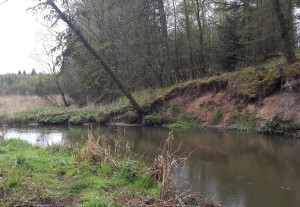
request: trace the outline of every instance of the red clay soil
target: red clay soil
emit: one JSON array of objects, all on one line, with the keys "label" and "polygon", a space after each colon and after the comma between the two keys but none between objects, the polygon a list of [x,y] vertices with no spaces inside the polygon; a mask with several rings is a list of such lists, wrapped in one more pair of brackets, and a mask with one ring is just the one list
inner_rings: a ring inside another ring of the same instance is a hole
[{"label": "red clay soil", "polygon": [[288,122],[295,121],[300,119],[300,94],[298,93],[279,92],[253,103],[247,103],[242,100],[234,98],[230,93],[225,90],[218,92],[207,92],[203,94],[191,101],[188,93],[184,93],[184,95],[174,97],[169,100],[169,104],[177,107],[183,111],[191,114],[198,118],[203,125],[208,125],[212,124],[212,118],[214,114],[218,113],[222,114],[219,124],[224,125],[230,124],[231,120],[237,113],[246,114],[256,114],[257,121],[273,121]]}]

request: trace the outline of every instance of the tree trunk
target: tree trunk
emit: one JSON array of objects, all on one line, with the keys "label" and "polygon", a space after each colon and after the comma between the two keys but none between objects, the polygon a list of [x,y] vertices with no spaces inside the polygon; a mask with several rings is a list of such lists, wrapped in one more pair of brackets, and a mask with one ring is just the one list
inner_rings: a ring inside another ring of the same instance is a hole
[{"label": "tree trunk", "polygon": [[47,3],[49,3],[53,9],[57,12],[63,21],[68,24],[68,25],[76,34],[82,43],[86,48],[94,57],[97,61],[100,67],[100,64],[104,69],[110,76],[118,86],[124,94],[129,100],[133,107],[139,115],[143,115],[144,112],[142,110],[130,93],[127,89],[120,81],[116,76],[109,66],[107,64],[99,55],[96,51],[87,41],[79,30],[70,22],[66,16],[56,5],[52,0],[48,0]]},{"label": "tree trunk", "polygon": [[204,74],[205,72],[205,67],[204,50],[204,37],[203,32],[204,34],[203,27],[203,26],[201,22],[200,13],[200,7],[199,0],[196,0],[196,14],[198,26],[199,34],[200,51],[199,57],[201,66],[200,66],[202,70],[201,73]]},{"label": "tree trunk", "polygon": [[187,0],[184,0],[184,6],[185,18],[186,32],[189,49],[190,59],[190,69],[191,75],[190,73],[190,78],[195,78],[197,77],[195,72],[194,63],[194,52],[192,40],[192,37],[190,25],[190,20],[189,16],[188,5]]},{"label": "tree trunk", "polygon": [[170,86],[172,82],[171,77],[170,55],[169,52],[168,35],[167,26],[166,15],[164,9],[164,4],[163,0],[157,0],[160,18],[161,30],[163,43],[162,48],[163,46],[163,52],[162,67],[164,71],[163,72],[163,79],[165,80],[163,85],[166,86]]},{"label": "tree trunk", "polygon": [[174,40],[175,56],[175,69],[176,73],[175,74],[176,78],[175,76],[176,81],[174,82],[181,82],[181,78],[179,74],[179,68],[178,70],[179,64],[179,58],[178,51],[177,34],[177,18],[176,7],[175,0],[171,1],[173,2],[173,7],[174,23]]},{"label": "tree trunk", "polygon": [[277,17],[280,27],[281,31],[281,35],[283,42],[284,49],[283,47],[285,58],[286,56],[287,63],[290,64],[294,63],[296,60],[295,51],[294,53],[292,42],[290,36],[290,29],[288,25],[289,25],[289,20],[285,20],[285,19],[280,6],[279,0],[272,0],[273,8]]},{"label": "tree trunk", "polygon": [[61,96],[65,107],[71,106],[70,105],[66,99],[64,92],[60,84],[57,74],[53,74],[54,76],[55,81],[58,88],[59,92]]}]

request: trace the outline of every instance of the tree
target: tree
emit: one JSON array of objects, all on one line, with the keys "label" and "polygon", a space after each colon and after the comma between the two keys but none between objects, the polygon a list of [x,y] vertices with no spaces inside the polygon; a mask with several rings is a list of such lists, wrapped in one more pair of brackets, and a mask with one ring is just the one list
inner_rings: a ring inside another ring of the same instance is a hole
[{"label": "tree", "polygon": [[167,23],[163,0],[157,0],[158,7],[160,18],[161,32],[162,38],[163,56],[161,66],[163,69],[163,77],[162,77],[164,81],[160,81],[162,82],[164,86],[170,86],[172,83],[171,74],[170,55],[168,39],[168,34]]},{"label": "tree", "polygon": [[[278,20],[280,28],[282,40],[283,40],[283,52],[288,63],[289,64],[291,64],[295,62],[296,60],[295,52],[294,52],[292,43],[290,35],[291,27],[290,20],[291,19],[285,18],[281,8],[279,0],[272,0],[272,2],[273,8]],[[288,10],[289,13],[291,13],[292,7],[292,0],[287,0]],[[289,15],[288,14],[289,18],[292,18],[293,15]]]},{"label": "tree", "polygon": [[[196,17],[198,26],[199,36],[199,57],[201,68],[201,72],[204,73],[206,72],[205,58],[204,53],[204,49],[205,45],[204,40],[203,20],[204,16],[203,7],[203,3],[199,1],[204,1],[202,0],[195,0],[196,2]],[[202,9],[200,4],[200,3],[202,3]],[[202,15],[200,14],[201,12],[202,14]],[[202,22],[201,20],[202,17]]]},{"label": "tree", "polygon": [[31,75],[37,75],[37,74],[34,68],[33,68],[31,72]]},{"label": "tree", "polygon": [[[61,97],[64,104],[67,108],[70,104],[67,100],[61,78],[61,70],[63,66],[63,63],[58,54],[55,53],[57,52],[51,48],[55,48],[53,45],[55,41],[50,37],[48,37],[48,34],[43,34],[41,37],[42,47],[43,45],[43,51],[39,51],[36,55],[36,59],[39,63],[41,68],[42,68],[49,73],[50,73],[50,77],[46,76],[49,80],[49,82],[53,82],[57,88],[57,92]],[[47,96],[48,93],[42,94],[45,90],[44,91],[45,86],[41,87],[42,82],[44,81],[40,81],[36,88],[36,92],[38,92],[38,96],[39,95],[43,97],[48,101],[50,100]],[[36,72],[34,68],[31,73],[32,75],[36,74]],[[48,29],[48,31],[51,36],[51,33]]]},{"label": "tree", "polygon": [[228,70],[234,70],[242,58],[241,57],[242,46],[240,42],[240,37],[239,32],[242,28],[241,23],[241,8],[237,1],[234,1],[227,9],[227,14],[225,15],[225,19],[223,23],[222,21],[222,26],[220,26],[220,39],[222,55],[220,59],[221,59],[221,65],[223,69]]},{"label": "tree", "polygon": [[142,115],[143,111],[139,106],[135,100],[127,89],[120,81],[111,69],[95,50],[88,42],[81,33],[70,21],[66,16],[56,5],[52,0],[48,0],[48,2],[55,11],[57,12],[64,22],[66,22],[70,28],[74,31],[82,43],[86,48],[94,57],[97,61],[99,65],[101,65],[114,81],[122,91],[127,98],[128,98],[131,103],[133,107],[137,112],[138,114]]}]

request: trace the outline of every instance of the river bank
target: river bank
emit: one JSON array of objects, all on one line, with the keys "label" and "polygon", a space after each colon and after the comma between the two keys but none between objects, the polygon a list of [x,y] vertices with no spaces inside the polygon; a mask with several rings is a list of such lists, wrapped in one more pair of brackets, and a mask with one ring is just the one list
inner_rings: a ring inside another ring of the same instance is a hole
[{"label": "river bank", "polygon": [[[134,93],[133,95],[146,114],[144,117],[138,116],[130,106],[128,102],[124,97],[111,104],[92,106],[83,108],[73,107],[33,106],[22,109],[16,109],[12,110],[3,103],[1,105],[3,109],[0,112],[0,124],[16,125],[29,124],[56,125],[79,125],[87,123],[101,124],[114,123],[118,123],[135,124],[145,126],[162,126],[173,129],[181,128],[206,127],[219,128],[244,131],[255,131],[260,133],[275,134],[289,134],[299,138],[300,122],[300,105],[298,104],[300,99],[300,62],[297,62],[290,66],[278,63],[274,64],[267,64],[254,68],[246,68],[239,71],[223,73],[209,78],[205,78],[182,83],[166,88],[149,91],[142,91]],[[31,105],[22,102],[17,105]],[[6,105],[12,104],[16,103],[6,103]]]},{"label": "river bank", "polygon": [[[141,159],[136,157],[132,154],[128,145],[122,150],[120,143],[109,144],[106,138],[99,139],[89,135],[86,142],[83,146],[75,145],[54,145],[43,148],[33,146],[23,141],[11,139],[11,140],[0,141],[0,150],[1,154],[0,161],[0,206],[89,206],[134,206],[138,205],[145,206],[173,206],[183,202],[187,205],[192,201],[197,206],[206,206],[215,202],[213,206],[218,206],[216,202],[209,199],[197,200],[201,197],[191,197],[193,194],[188,193],[184,194],[177,194],[173,185],[173,179],[170,171],[173,165],[168,158],[164,156],[169,152],[166,151],[161,154],[160,162],[156,161],[151,165],[147,165]],[[204,203],[209,200],[211,203]]]}]

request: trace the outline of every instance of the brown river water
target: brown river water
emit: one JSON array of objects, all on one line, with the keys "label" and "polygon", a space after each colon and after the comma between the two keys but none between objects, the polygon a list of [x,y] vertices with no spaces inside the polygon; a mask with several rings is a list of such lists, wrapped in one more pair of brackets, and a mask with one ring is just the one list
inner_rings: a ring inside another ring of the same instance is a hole
[{"label": "brown river water", "polygon": [[[220,131],[201,129],[194,129],[192,130],[182,130],[174,132],[174,148],[181,146],[178,153],[187,152],[192,152],[184,164],[174,169],[174,174],[178,188],[190,186],[193,190],[215,198],[220,200],[223,206],[232,207],[300,207],[300,140],[295,140],[288,137],[272,136],[268,136],[252,133],[243,133],[224,131]],[[168,137],[169,130],[161,128],[121,127],[94,127],[93,133],[124,140],[130,144],[134,152],[150,160],[158,153],[162,142]],[[82,142],[83,138],[88,132],[88,127],[81,126],[57,127],[30,126],[22,128],[9,128],[5,135],[5,139],[14,138],[18,138],[26,140],[34,145],[45,146],[52,144],[59,144],[67,142]]]}]

